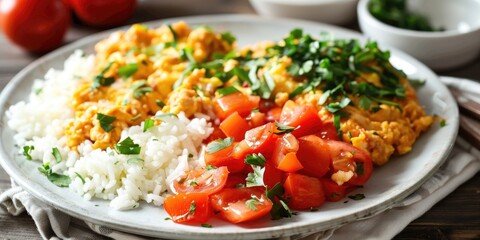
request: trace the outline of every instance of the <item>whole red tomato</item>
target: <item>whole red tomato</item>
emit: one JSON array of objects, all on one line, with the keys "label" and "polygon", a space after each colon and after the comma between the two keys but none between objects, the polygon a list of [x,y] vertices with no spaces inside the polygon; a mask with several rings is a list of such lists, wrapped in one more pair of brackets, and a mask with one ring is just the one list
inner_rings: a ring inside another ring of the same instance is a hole
[{"label": "whole red tomato", "polygon": [[0,25],[7,37],[16,44],[31,52],[43,52],[54,49],[61,44],[64,36],[70,23],[70,13],[68,8],[62,0],[0,0]]},{"label": "whole red tomato", "polygon": [[71,7],[74,11],[80,20],[91,26],[100,27],[108,27],[117,26],[122,24],[126,22],[132,15],[135,9],[136,4],[136,0],[68,0]]}]

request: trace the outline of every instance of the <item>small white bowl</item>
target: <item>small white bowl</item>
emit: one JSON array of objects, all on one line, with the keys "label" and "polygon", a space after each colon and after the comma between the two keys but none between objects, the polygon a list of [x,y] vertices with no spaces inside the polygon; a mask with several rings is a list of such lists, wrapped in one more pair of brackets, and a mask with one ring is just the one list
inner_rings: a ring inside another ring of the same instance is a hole
[{"label": "small white bowl", "polygon": [[283,17],[303,19],[310,20],[339,25],[344,25],[353,22],[356,16],[356,8],[357,0],[250,0],[250,2],[259,15],[274,17]]},{"label": "small white bowl", "polygon": [[471,61],[477,57],[480,50],[480,0],[421,0],[407,1],[407,8],[428,18],[433,26],[437,28],[442,27],[446,31],[436,32],[430,32],[416,31],[403,29],[388,25],[375,18],[368,10],[368,4],[370,0],[360,0],[357,9],[358,18],[361,30],[365,34],[373,40],[377,41],[382,45],[386,45],[400,49],[415,57],[430,67],[435,70],[445,70],[460,66]]}]

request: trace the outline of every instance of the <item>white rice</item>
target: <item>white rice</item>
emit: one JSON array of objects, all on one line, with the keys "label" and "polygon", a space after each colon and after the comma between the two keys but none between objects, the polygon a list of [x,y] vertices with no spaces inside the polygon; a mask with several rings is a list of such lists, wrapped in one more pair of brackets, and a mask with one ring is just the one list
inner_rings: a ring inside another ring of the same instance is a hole
[{"label": "white rice", "polygon": [[[143,123],[139,126],[133,126],[122,131],[121,141],[129,137],[142,148],[139,155],[122,155],[111,149],[101,150],[92,148],[92,143],[88,140],[79,145],[78,151],[73,151],[66,145],[65,124],[75,116],[70,104],[74,91],[80,84],[78,76],[91,72],[94,66],[94,56],[84,57],[82,51],[77,51],[66,60],[63,70],[50,69],[43,80],[36,80],[28,101],[15,104],[7,112],[9,127],[17,132],[14,138],[19,146],[34,146],[30,154],[34,160],[49,163],[54,172],[67,175],[71,178],[70,189],[82,195],[87,199],[97,198],[111,200],[110,205],[113,209],[124,210],[138,207],[141,200],[158,205],[162,205],[165,197],[172,192],[170,188],[171,182],[193,166],[200,164],[202,141],[212,133],[213,129],[205,116],[199,115],[190,121],[182,112],[177,117],[167,116],[161,117],[161,124],[153,127],[143,133]],[[57,164],[51,151],[56,147],[60,151],[63,160]],[[139,158],[144,161],[133,161],[132,158]],[[42,89],[39,94],[34,93],[38,89]]]}]

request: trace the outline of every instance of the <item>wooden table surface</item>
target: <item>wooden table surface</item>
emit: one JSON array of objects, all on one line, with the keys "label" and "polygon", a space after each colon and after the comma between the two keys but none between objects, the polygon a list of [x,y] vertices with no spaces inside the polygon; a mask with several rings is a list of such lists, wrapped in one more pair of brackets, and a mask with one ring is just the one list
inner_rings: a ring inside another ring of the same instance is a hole
[{"label": "wooden table surface", "polygon": [[[407,226],[395,239],[480,239],[480,174],[477,173],[474,177],[457,189],[422,216]],[[198,1],[178,0],[174,1],[162,0],[148,1],[140,1],[134,16],[128,23],[139,22],[172,17],[228,13],[236,13],[255,14],[247,0],[206,0]],[[16,73],[39,56],[26,53],[7,41],[0,32],[0,91]],[[33,221],[26,213],[16,217],[6,215],[0,215],[0,239],[36,239],[40,238]],[[439,74],[480,80],[480,56],[475,61],[457,69],[446,72],[436,72]],[[67,43],[101,30],[91,28],[74,23],[67,35]],[[0,166],[0,192],[8,188],[10,184],[9,177]],[[349,28],[358,29],[356,23],[352,23]]]}]

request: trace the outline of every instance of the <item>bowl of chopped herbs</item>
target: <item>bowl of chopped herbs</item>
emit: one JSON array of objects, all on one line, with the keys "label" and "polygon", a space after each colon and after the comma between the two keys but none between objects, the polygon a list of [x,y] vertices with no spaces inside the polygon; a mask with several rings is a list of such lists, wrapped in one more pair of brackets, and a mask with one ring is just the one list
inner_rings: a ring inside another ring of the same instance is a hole
[{"label": "bowl of chopped herbs", "polygon": [[358,22],[363,33],[373,40],[377,41],[382,45],[394,47],[402,50],[415,57],[433,69],[438,71],[450,69],[466,64],[476,58],[480,51],[480,0],[458,0],[454,1],[448,0],[360,0],[357,8]]}]

